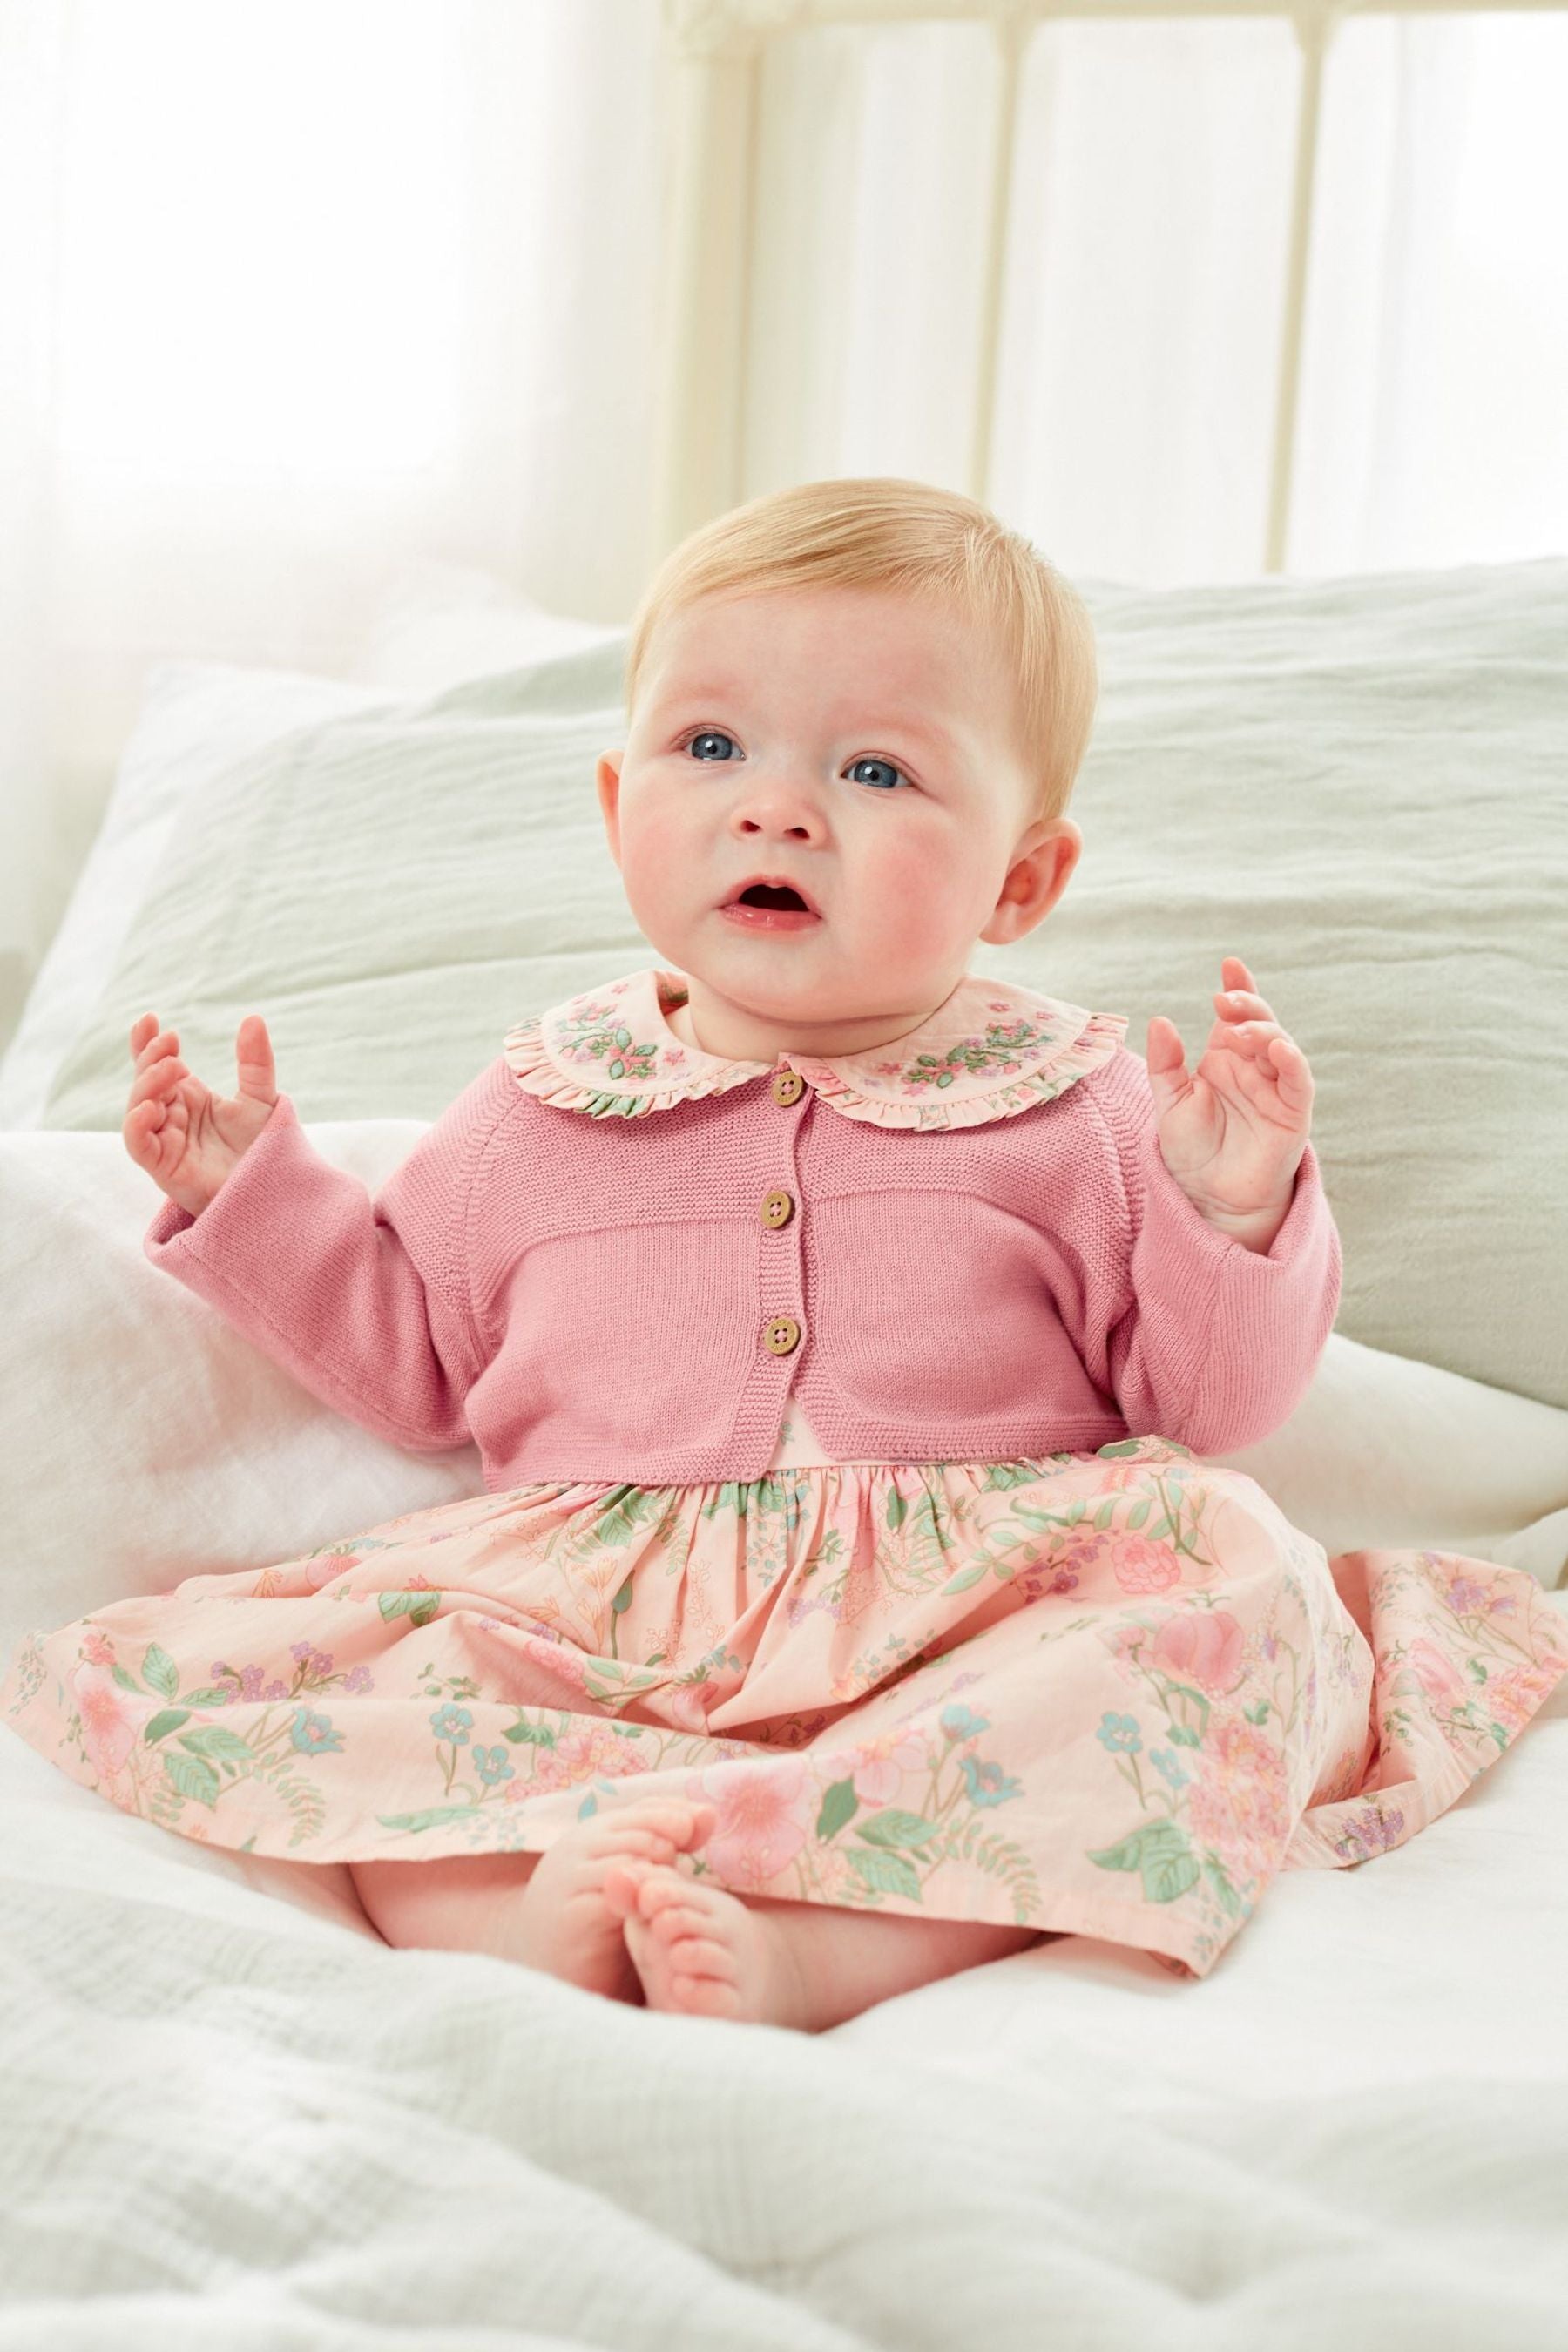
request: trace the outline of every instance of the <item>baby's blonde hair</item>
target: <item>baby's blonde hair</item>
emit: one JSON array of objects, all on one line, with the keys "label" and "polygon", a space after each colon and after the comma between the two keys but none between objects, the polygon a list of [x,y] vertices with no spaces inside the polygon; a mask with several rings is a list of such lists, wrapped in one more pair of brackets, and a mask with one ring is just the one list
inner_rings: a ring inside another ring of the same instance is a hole
[{"label": "baby's blonde hair", "polygon": [[1036,785],[1028,823],[1064,813],[1089,738],[1099,690],[1092,621],[1077,591],[1029,541],[969,497],[910,478],[878,477],[830,478],[799,484],[753,499],[699,528],[667,554],[646,589],[631,622],[624,682],[628,719],[634,715],[638,683],[657,625],[703,595],[847,586],[885,589],[956,606],[998,638],[1016,682],[1016,749]]}]

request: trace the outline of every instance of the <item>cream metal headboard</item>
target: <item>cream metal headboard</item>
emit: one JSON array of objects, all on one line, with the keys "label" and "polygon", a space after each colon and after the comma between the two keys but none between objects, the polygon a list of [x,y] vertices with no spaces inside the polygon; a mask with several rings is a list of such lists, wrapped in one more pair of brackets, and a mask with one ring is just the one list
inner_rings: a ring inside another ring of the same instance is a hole
[{"label": "cream metal headboard", "polygon": [[[741,422],[744,412],[745,325],[752,271],[759,63],[764,44],[790,33],[832,25],[885,25],[929,20],[989,24],[1000,50],[1001,85],[992,171],[979,343],[975,355],[977,398],[967,489],[986,503],[1015,136],[1023,52],[1036,24],[1046,19],[1232,16],[1282,16],[1293,22],[1302,56],[1264,570],[1281,572],[1289,514],[1323,66],[1334,33],[1345,16],[1561,8],[1568,0],[667,0],[662,23],[671,69],[668,272],[663,305],[653,513],[655,562],[694,528],[740,501]],[[722,342],[715,339],[714,321],[727,322]]]}]

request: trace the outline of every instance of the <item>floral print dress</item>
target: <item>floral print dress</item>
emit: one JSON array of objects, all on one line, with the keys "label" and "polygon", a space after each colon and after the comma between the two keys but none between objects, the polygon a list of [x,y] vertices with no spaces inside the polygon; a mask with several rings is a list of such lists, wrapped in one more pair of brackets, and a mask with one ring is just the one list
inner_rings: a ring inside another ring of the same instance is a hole
[{"label": "floral print dress", "polygon": [[[1156,1435],[1006,1463],[831,1461],[792,1400],[773,1461],[760,1479],[668,1486],[543,1481],[401,1516],[263,1570],[201,1575],[22,1641],[0,1693],[0,1717],[75,1780],[179,1834],[242,1851],[321,1863],[542,1851],[595,1811],[655,1793],[710,1801],[715,1828],[683,1867],[740,1894],[1088,1935],[1149,1952],[1177,1974],[1207,1975],[1283,1868],[1355,1866],[1406,1842],[1453,1803],[1523,1729],[1568,1669],[1568,1628],[1527,1573],[1429,1549],[1323,1553],[1250,1478]],[[893,1080],[922,1107],[956,1078],[970,1118],[1016,1109],[1031,1067],[1012,992],[975,980],[969,1055],[893,1066]],[[511,1034],[519,1074],[593,1117],[617,1110],[616,1038],[586,995],[563,1009],[548,1068],[537,1023]],[[688,1083],[711,1090],[714,1059],[688,1047]],[[581,1093],[561,1084],[566,1038]]]}]

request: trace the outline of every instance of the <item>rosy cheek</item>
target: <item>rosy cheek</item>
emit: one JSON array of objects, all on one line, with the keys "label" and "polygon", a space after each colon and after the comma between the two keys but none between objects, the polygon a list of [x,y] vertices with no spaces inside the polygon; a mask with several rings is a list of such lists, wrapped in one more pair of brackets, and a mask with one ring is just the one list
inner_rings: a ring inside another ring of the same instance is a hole
[{"label": "rosy cheek", "polygon": [[885,936],[900,961],[916,961],[922,950],[947,947],[954,919],[954,900],[962,895],[955,888],[951,850],[942,845],[910,843],[880,845],[875,857],[868,857],[860,871],[858,887],[868,928]]}]

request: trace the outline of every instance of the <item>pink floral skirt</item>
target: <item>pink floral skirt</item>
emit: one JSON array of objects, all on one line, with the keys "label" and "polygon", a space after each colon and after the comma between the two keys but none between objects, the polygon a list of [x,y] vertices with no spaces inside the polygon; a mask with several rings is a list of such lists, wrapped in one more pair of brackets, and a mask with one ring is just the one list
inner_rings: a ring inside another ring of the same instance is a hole
[{"label": "pink floral skirt", "polygon": [[1177,1971],[1206,1976],[1282,1868],[1352,1866],[1407,1841],[1456,1801],[1520,1733],[1568,1670],[1568,1628],[1527,1573],[1434,1550],[1352,1551],[1330,1560],[1247,1475],[1152,1436],[1033,1461],[781,1467],[752,1482],[666,1486],[542,1482],[409,1514],[264,1570],[199,1575],[21,1642],[0,1695],[0,1714],[37,1750],[121,1808],[211,1845],[318,1862],[542,1851],[594,1811],[655,1793],[703,1797],[718,1820],[688,1867],[740,1894],[1089,1935],[1152,1952]]}]

